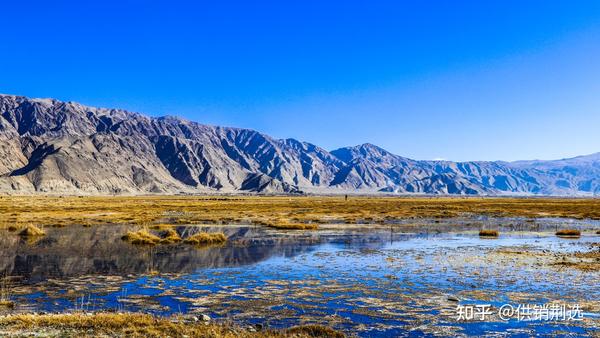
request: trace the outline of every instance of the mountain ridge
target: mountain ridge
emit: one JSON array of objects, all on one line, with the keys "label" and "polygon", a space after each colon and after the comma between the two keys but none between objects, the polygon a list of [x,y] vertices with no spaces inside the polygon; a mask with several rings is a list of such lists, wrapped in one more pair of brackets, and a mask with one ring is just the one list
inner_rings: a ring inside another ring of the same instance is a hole
[{"label": "mountain ridge", "polygon": [[207,125],[172,116],[152,117],[119,109],[89,107],[75,102],[64,102],[53,99],[32,99],[22,96],[0,94],[0,193],[112,194],[246,192],[252,193],[380,193],[415,194],[506,195],[557,195],[568,196],[595,195],[600,193],[600,153],[553,161],[476,161],[464,162],[415,160],[393,154],[384,149],[369,143],[327,151],[317,145],[293,139],[276,139],[251,129]]}]

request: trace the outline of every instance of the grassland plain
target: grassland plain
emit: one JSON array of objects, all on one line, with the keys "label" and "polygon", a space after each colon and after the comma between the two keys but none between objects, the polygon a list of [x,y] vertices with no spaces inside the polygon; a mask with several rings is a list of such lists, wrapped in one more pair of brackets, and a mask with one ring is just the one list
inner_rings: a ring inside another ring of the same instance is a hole
[{"label": "grassland plain", "polygon": [[285,228],[304,228],[301,224],[340,223],[348,224],[365,223],[386,223],[397,219],[418,218],[446,218],[473,215],[486,215],[498,217],[559,217],[581,219],[600,219],[600,199],[548,198],[422,197],[351,197],[347,201],[338,196],[304,196],[298,197],[276,196],[127,196],[88,197],[66,196],[0,196],[0,227],[35,225],[39,227],[58,227],[76,225],[88,226],[102,224],[125,224],[150,226],[161,223],[180,224],[227,224],[231,223],[264,225]]}]

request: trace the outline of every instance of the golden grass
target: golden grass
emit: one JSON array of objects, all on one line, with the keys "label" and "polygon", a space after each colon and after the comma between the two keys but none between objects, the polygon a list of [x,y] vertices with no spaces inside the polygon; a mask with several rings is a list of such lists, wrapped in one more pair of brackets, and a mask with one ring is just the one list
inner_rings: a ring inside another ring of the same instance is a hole
[{"label": "golden grass", "polygon": [[[582,271],[589,272],[595,272],[600,271],[600,250],[592,250],[588,251],[579,251],[574,253],[566,254],[562,255],[562,259],[557,259],[552,265],[574,268]],[[592,249],[595,245],[600,248],[600,243],[592,243]]]},{"label": "golden grass", "polygon": [[178,233],[173,229],[169,229],[164,231],[161,235],[160,244],[172,244],[180,242],[182,240]]},{"label": "golden grass", "polygon": [[270,223],[266,226],[273,228],[284,230],[313,230],[318,229],[318,225],[317,224],[295,223]]},{"label": "golden grass", "polygon": [[345,222],[351,224],[366,222],[381,223],[392,220],[410,218],[444,218],[475,214],[504,217],[561,217],[583,219],[600,219],[600,199],[520,198],[445,197],[353,197],[347,201],[337,196],[139,196],[84,197],[26,196],[4,196],[0,201],[0,215],[5,216],[4,222],[21,227],[31,223],[41,226],[83,224],[95,225],[102,224],[120,224],[150,226],[154,224],[222,224],[237,223],[246,224],[309,223],[334,223]]},{"label": "golden grass", "polygon": [[173,229],[174,226],[171,224],[167,224],[161,223],[159,224],[155,224],[149,227],[152,229],[159,230],[166,230]]},{"label": "golden grass", "polygon": [[20,336],[24,333],[33,333],[49,329],[60,330],[58,336],[71,337],[96,337],[102,335],[136,337],[205,337],[226,338],[265,337],[269,338],[288,337],[306,338],[311,337],[344,337],[341,333],[328,328],[317,326],[298,327],[287,330],[277,331],[270,330],[253,333],[240,328],[224,324],[187,323],[179,318],[172,319],[155,317],[147,314],[133,313],[96,313],[91,315],[79,313],[72,313],[68,314],[47,314],[43,315],[23,314],[18,314],[7,317],[0,317],[0,328],[4,332]]},{"label": "golden grass", "polygon": [[222,233],[209,233],[201,232],[193,235],[185,239],[184,242],[188,244],[197,245],[204,245],[223,244],[227,241],[227,237]]},{"label": "golden grass", "polygon": [[479,232],[479,236],[484,237],[497,237],[499,236],[499,232],[496,230],[482,230]]},{"label": "golden grass", "polygon": [[33,237],[42,236],[46,235],[45,231],[32,224],[28,224],[24,229],[19,232],[19,235],[23,237]]},{"label": "golden grass", "polygon": [[291,328],[285,331],[288,334],[301,336],[316,337],[344,338],[345,335],[331,328],[318,325],[305,325]]},{"label": "golden grass", "polygon": [[158,244],[161,240],[161,238],[151,233],[147,229],[142,229],[137,231],[128,231],[127,234],[122,237],[122,241],[123,240],[131,244],[140,245],[154,245]]},{"label": "golden grass", "polygon": [[563,229],[556,232],[556,235],[562,237],[580,237],[582,232],[576,229]]},{"label": "golden grass", "polygon": [[13,308],[15,307],[15,303],[10,299],[11,297],[11,281],[7,274],[5,274],[0,280],[0,307],[5,308]]}]

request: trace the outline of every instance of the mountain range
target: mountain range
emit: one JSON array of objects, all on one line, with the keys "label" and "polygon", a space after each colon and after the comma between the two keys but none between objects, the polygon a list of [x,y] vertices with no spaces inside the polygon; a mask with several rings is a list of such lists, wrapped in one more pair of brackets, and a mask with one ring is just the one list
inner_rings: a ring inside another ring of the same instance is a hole
[{"label": "mountain range", "polygon": [[20,96],[0,95],[0,192],[25,194],[42,193],[73,194],[186,194],[220,192],[275,193],[367,193],[491,195],[559,195],[566,196],[595,195],[600,193],[600,154],[551,161],[485,162],[420,161],[398,156],[372,144],[365,144],[328,151],[313,144],[292,139],[276,139],[254,130],[206,125],[171,116],[155,118],[118,109],[97,108],[51,99],[33,99]]}]

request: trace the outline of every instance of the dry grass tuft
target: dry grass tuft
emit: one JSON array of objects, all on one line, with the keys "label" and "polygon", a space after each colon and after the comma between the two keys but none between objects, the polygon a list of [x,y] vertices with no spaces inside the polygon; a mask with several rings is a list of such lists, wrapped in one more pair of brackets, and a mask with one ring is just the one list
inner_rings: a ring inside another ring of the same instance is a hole
[{"label": "dry grass tuft", "polygon": [[164,231],[161,235],[160,243],[163,244],[172,244],[180,242],[182,240],[178,233],[173,229],[169,229]]},{"label": "dry grass tuft", "polygon": [[173,229],[173,225],[172,224],[168,224],[162,223],[161,224],[157,224],[153,225],[150,227],[151,229],[160,230],[166,230]]},{"label": "dry grass tuft", "polygon": [[581,235],[581,231],[576,229],[563,229],[556,232],[556,235],[560,237],[580,237]]},{"label": "dry grass tuft", "polygon": [[202,232],[193,235],[185,239],[184,242],[188,244],[199,245],[223,244],[227,241],[227,237],[222,233],[206,233]]},{"label": "dry grass tuft", "polygon": [[479,236],[484,237],[497,237],[499,236],[499,232],[496,230],[482,230],[479,232]]},{"label": "dry grass tuft", "polygon": [[133,232],[134,231],[128,231],[128,233],[122,237],[122,241],[123,240],[131,244],[140,245],[154,245],[158,244],[161,240],[161,238],[151,233],[145,229],[144,229]]},{"label": "dry grass tuft", "polygon": [[15,303],[10,299],[11,297],[11,289],[10,280],[8,276],[9,275],[4,275],[0,281],[0,308],[11,308],[11,309],[15,307]]},{"label": "dry grass tuft", "polygon": [[345,335],[331,328],[319,325],[305,325],[303,326],[299,326],[291,328],[285,331],[288,334],[301,336],[316,337],[344,338]]},{"label": "dry grass tuft", "polygon": [[268,223],[267,226],[272,228],[284,230],[314,230],[318,229],[318,224],[293,223]]},{"label": "dry grass tuft", "polygon": [[20,233],[19,231],[19,235],[23,237],[33,237],[42,236],[46,235],[45,231],[35,226],[35,225],[30,224],[24,228]]}]

